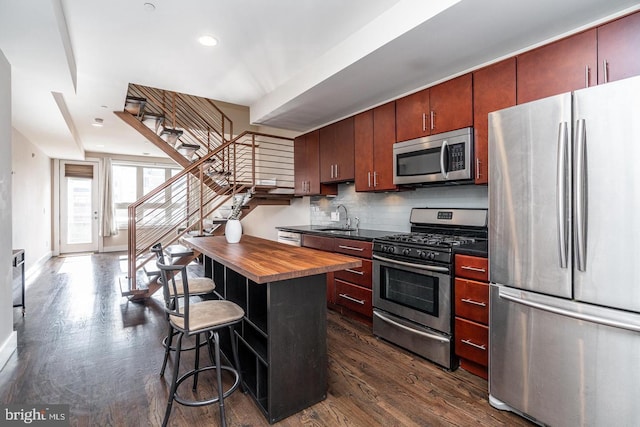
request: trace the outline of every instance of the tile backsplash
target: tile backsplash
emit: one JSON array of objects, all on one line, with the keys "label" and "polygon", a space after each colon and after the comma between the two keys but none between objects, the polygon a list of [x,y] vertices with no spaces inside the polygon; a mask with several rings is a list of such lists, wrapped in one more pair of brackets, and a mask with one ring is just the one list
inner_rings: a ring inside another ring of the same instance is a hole
[{"label": "tile backsplash", "polygon": [[[385,231],[404,232],[409,231],[410,227],[409,219],[411,208],[418,207],[449,208],[488,208],[487,186],[465,185],[458,186],[426,187],[408,191],[383,193],[355,192],[354,184],[339,184],[338,197],[310,197],[310,217],[312,225],[334,225],[339,224],[331,221],[331,213],[341,204],[345,206],[353,225],[355,216],[360,219],[359,228]],[[340,224],[344,224],[344,210],[340,208],[341,219]]]}]

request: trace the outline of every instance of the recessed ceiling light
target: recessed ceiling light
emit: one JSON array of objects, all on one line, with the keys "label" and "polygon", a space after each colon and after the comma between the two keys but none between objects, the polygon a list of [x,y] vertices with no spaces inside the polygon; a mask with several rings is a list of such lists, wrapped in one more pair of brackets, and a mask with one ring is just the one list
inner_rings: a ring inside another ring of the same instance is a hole
[{"label": "recessed ceiling light", "polygon": [[97,144],[96,147],[100,148],[104,148],[105,145],[103,144]]},{"label": "recessed ceiling light", "polygon": [[151,12],[155,11],[156,8],[154,4],[152,3],[147,2],[143,4],[144,10],[147,12]]},{"label": "recessed ceiling light", "polygon": [[198,38],[199,43],[205,46],[215,46],[218,44],[218,40],[214,37],[210,35],[204,35]]},{"label": "recessed ceiling light", "polygon": [[98,127],[102,127],[103,125],[103,119],[101,118],[95,118],[93,123],[92,124],[93,126]]}]

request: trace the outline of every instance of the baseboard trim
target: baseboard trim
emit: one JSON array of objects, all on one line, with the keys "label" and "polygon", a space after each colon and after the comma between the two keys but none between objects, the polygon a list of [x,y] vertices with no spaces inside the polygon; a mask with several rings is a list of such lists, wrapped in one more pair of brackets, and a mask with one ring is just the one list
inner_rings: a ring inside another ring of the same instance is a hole
[{"label": "baseboard trim", "polygon": [[7,362],[13,353],[17,348],[17,332],[13,330],[5,341],[0,348],[0,371],[3,370]]}]

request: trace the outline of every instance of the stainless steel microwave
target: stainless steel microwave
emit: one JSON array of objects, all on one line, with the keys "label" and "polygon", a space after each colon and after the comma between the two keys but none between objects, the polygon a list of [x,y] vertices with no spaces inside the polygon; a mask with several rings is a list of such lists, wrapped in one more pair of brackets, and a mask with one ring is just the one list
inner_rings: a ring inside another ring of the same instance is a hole
[{"label": "stainless steel microwave", "polygon": [[470,127],[393,144],[393,166],[394,176],[393,181],[395,185],[412,184],[425,184],[442,182],[471,180],[473,176],[473,129]]}]

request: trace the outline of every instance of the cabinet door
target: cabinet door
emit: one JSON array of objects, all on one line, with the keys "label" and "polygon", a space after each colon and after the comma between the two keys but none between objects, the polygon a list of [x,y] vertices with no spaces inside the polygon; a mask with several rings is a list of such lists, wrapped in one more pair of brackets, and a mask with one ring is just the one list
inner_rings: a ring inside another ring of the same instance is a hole
[{"label": "cabinet door", "polygon": [[398,189],[393,183],[393,144],[395,143],[396,127],[396,111],[394,102],[391,102],[378,107],[373,110],[373,145],[374,171],[372,179],[375,191],[392,190]]},{"label": "cabinet door", "polygon": [[354,158],[355,170],[355,191],[368,191],[373,190],[373,154],[373,110],[369,110],[355,116],[354,128],[355,138],[355,151],[359,154]]},{"label": "cabinet door", "polygon": [[397,129],[397,135],[396,142],[404,141],[429,135],[429,119],[428,115],[429,111],[429,89],[420,91],[396,100],[396,109],[395,118]]},{"label": "cabinet door", "polygon": [[320,194],[320,185],[319,162],[319,131],[317,130],[306,135],[306,139],[305,143],[306,147],[305,156],[306,171],[308,179],[308,193],[312,195]]},{"label": "cabinet door", "polygon": [[472,74],[469,73],[458,77],[437,85],[430,88],[430,108],[428,120],[430,134],[435,134],[468,127],[473,126],[473,115]]},{"label": "cabinet door", "polygon": [[640,12],[621,18],[597,28],[598,58],[599,67],[598,70],[598,84],[622,79],[640,74],[640,56],[637,49],[640,45]]},{"label": "cabinet door", "polygon": [[336,162],[335,137],[336,124],[332,124],[319,129],[319,143],[320,175],[320,182],[330,182],[334,180],[334,167]]},{"label": "cabinet door", "polygon": [[474,127],[475,169],[475,184],[486,184],[488,180],[488,113],[515,105],[516,101],[516,58],[510,58],[506,60],[475,71],[473,75],[473,93]]},{"label": "cabinet door", "polygon": [[597,50],[596,29],[592,29],[541,47],[517,56],[517,103],[519,104],[595,85],[597,76]]},{"label": "cabinet door", "polygon": [[306,150],[306,138],[304,134],[294,139],[294,176],[295,180],[294,187],[294,191],[295,195],[300,196],[307,194],[307,183],[308,179],[306,161],[307,163]]},{"label": "cabinet door", "polygon": [[334,145],[335,165],[334,173],[336,180],[342,182],[349,181],[353,181],[355,176],[354,156],[355,144],[355,140],[354,117],[350,117],[340,121],[335,124],[335,136]]}]

